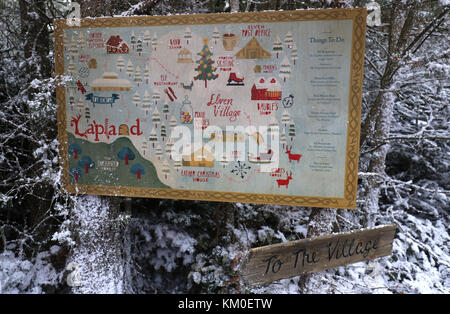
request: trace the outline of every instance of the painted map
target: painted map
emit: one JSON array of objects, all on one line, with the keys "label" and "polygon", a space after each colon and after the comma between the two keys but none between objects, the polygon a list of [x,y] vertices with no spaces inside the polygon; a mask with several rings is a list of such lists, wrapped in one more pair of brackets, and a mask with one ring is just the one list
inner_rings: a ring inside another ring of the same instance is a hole
[{"label": "painted map", "polygon": [[352,47],[352,20],[327,20],[319,21],[277,22],[137,27],[81,28],[64,29],[64,72],[72,78],[66,88],[67,154],[71,184],[80,185],[139,187],[327,197],[342,198],[344,194],[351,51]]}]

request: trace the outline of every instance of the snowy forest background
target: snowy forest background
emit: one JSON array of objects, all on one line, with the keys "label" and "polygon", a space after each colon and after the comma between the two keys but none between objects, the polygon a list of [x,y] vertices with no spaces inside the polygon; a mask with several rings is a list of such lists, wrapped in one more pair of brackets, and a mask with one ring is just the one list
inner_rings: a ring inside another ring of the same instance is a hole
[{"label": "snowy forest background", "polygon": [[[87,196],[71,196],[61,191],[58,158],[53,45],[53,19],[67,17],[68,11],[67,0],[0,0],[0,293],[450,293],[449,216],[450,175],[449,124],[450,111],[448,101],[450,63],[449,18],[450,2],[446,0],[378,0],[382,10],[382,26],[367,28],[357,211],[277,206],[190,201]],[[262,287],[249,287],[241,283],[237,270],[240,259],[250,248],[324,234],[374,226],[387,223],[397,223],[398,229],[391,256],[276,282]],[[300,0],[216,0],[188,1],[166,0],[123,1],[79,0],[82,17],[179,14],[365,6],[370,1]],[[79,281],[80,285],[67,285],[67,277],[72,281]],[[79,277],[73,277],[75,269]]]}]

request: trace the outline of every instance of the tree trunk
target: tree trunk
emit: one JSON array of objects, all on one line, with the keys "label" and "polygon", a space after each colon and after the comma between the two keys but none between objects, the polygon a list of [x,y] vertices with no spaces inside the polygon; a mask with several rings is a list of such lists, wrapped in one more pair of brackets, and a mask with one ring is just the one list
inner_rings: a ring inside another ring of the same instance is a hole
[{"label": "tree trunk", "polygon": [[124,276],[125,270],[123,255],[124,251],[123,238],[124,230],[117,221],[119,208],[119,204],[118,200],[110,197],[90,196],[81,196],[77,198],[72,211],[72,215],[73,235],[76,239],[76,245],[71,251],[68,263],[74,262],[75,268],[79,275],[79,280],[72,288],[72,293],[124,293],[125,280]]},{"label": "tree trunk", "polygon": [[[332,231],[334,222],[336,221],[336,209],[328,209],[312,208],[311,213],[309,219],[308,227],[307,238],[316,237],[321,235],[330,234]],[[305,275],[301,276],[298,283],[300,292],[304,294],[317,293],[323,293],[324,288],[330,290],[326,293],[332,293],[329,286],[322,284],[320,280],[324,272],[318,272],[309,275]]]}]

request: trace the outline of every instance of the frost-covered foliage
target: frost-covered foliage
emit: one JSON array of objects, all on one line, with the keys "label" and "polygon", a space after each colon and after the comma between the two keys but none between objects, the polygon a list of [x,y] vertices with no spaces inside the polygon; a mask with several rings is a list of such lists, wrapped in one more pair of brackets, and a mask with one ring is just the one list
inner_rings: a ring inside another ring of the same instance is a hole
[{"label": "frost-covered foliage", "polygon": [[[21,293],[28,293],[39,294],[49,290],[49,287],[54,287],[58,286],[61,280],[62,274],[55,269],[51,262],[51,253],[47,251],[39,252],[36,256],[31,259],[23,258],[16,255],[15,251],[12,247],[0,254],[0,294],[10,293],[14,294]],[[55,255],[59,250],[58,246],[53,246],[50,251]]]},{"label": "frost-covered foliage", "polygon": [[[450,293],[449,210],[449,133],[448,78],[449,74],[448,1],[405,1],[381,0],[383,26],[367,28],[366,57],[363,94],[363,117],[357,211],[329,210],[320,215],[308,208],[168,200],[137,199],[127,200],[112,197],[70,196],[61,191],[56,124],[55,80],[52,76],[53,58],[52,19],[63,17],[68,13],[62,1],[21,0],[0,2],[0,293],[48,293],[52,292],[99,293],[404,293]],[[250,248],[299,239],[329,232],[340,232],[395,222],[399,228],[391,256],[368,262],[363,262],[318,273],[313,276],[285,279],[260,287],[244,286],[239,277],[239,265]],[[248,11],[363,6],[370,1],[332,0],[289,1],[108,1],[80,1],[84,16],[207,13],[235,10]],[[71,271],[65,269],[70,262],[76,262],[80,284],[70,287],[65,283]],[[400,30],[410,22],[411,27]]]}]

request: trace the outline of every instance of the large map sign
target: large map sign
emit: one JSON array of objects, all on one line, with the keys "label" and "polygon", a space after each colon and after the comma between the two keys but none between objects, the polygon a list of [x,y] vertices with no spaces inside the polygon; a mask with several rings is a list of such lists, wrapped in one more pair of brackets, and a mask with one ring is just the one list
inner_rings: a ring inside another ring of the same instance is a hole
[{"label": "large map sign", "polygon": [[59,134],[64,185],[68,192],[74,193],[275,204],[322,207],[355,208],[357,175],[366,12],[364,8],[327,10],[136,17],[82,19],[80,26],[68,26],[65,20],[55,20],[55,44],[56,74],[65,76],[65,85],[57,88]]}]

